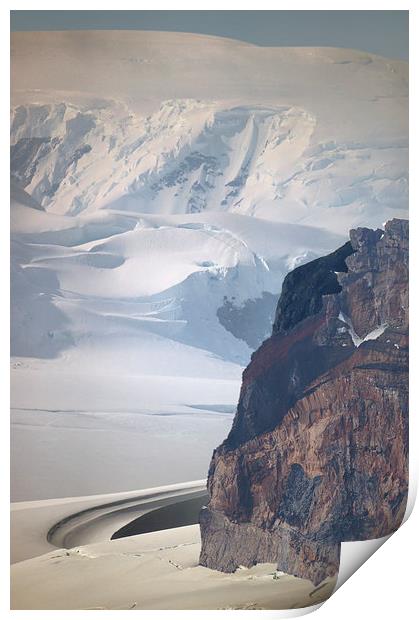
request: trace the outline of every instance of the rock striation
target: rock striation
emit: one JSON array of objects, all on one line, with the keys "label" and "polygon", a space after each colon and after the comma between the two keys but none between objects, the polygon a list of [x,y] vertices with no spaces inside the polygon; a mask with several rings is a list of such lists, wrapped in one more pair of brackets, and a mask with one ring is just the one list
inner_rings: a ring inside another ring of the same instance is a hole
[{"label": "rock striation", "polygon": [[239,565],[250,566],[258,562],[277,562],[279,570],[310,580],[316,585],[339,570],[340,542],[382,537],[396,530],[403,518],[408,490],[408,221],[395,219],[386,223],[384,231],[359,228],[350,232],[350,241],[334,253],[297,268],[285,277],[271,337],[256,351],[244,372],[239,403],[231,431],[225,441],[214,451],[208,475],[209,503],[200,513],[202,544],[200,563],[210,568],[232,573]]}]

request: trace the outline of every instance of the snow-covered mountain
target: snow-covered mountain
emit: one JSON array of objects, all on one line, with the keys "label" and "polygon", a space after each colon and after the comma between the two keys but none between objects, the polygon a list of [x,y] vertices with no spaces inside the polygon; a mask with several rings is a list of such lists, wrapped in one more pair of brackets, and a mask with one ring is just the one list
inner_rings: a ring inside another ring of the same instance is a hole
[{"label": "snow-covered mountain", "polygon": [[[178,214],[217,211],[249,215],[271,220],[321,226],[343,233],[348,226],[370,222],[377,224],[396,212],[401,214],[407,204],[406,149],[402,143],[338,143],[333,139],[317,144],[312,137],[318,120],[309,110],[294,106],[230,106],[226,103],[189,100],[165,100],[154,114],[138,117],[119,104],[109,101],[106,107],[84,109],[67,103],[18,106],[13,110],[12,129],[12,176],[23,187],[49,211],[70,215],[105,209],[150,213]],[[335,134],[331,126],[329,139]]]},{"label": "snow-covered mountain", "polygon": [[[192,213],[210,210],[256,215],[266,203],[280,203],[288,194],[287,186],[301,164],[303,153],[309,145],[315,120],[305,110],[289,107],[272,108],[251,106],[231,107],[219,104],[194,100],[163,101],[158,111],[149,116],[137,118],[109,103],[108,108],[86,111],[65,104],[38,106],[19,106],[14,112],[12,127],[12,169],[16,179],[27,188],[30,193],[51,210],[73,214],[105,207],[152,213]],[[318,170],[322,166],[314,155],[310,167]]]},{"label": "snow-covered mountain", "polygon": [[13,118],[12,127],[12,167],[16,178],[49,210],[70,215],[105,207],[151,213],[191,213],[207,210],[226,211],[281,221],[326,227],[344,235],[352,225],[376,225],[396,214],[403,215],[407,205],[407,64],[356,51],[330,48],[264,48],[226,39],[176,33],[73,31],[40,33],[14,33],[12,39]]},{"label": "snow-covered mountain", "polygon": [[[221,412],[237,398],[241,370],[256,347],[268,336],[283,277],[292,267],[337,248],[354,225],[377,226],[391,217],[407,215],[407,64],[352,50],[297,48],[263,48],[225,39],[183,33],[97,32],[14,33],[12,37],[12,101],[11,146],[12,204],[12,304],[13,404],[18,409],[90,411],[173,411],[197,402]],[[207,450],[225,435],[225,420]],[[146,483],[168,482],[157,478]]]}]

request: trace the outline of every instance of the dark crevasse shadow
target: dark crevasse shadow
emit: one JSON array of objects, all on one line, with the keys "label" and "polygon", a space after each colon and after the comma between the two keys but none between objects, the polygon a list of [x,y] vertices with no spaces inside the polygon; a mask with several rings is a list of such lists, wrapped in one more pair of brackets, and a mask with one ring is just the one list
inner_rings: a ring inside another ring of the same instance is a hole
[{"label": "dark crevasse shadow", "polygon": [[200,511],[202,507],[208,501],[208,496],[204,495],[183,501],[177,502],[152,511],[135,519],[118,530],[112,535],[111,540],[132,536],[140,534],[197,524]]}]

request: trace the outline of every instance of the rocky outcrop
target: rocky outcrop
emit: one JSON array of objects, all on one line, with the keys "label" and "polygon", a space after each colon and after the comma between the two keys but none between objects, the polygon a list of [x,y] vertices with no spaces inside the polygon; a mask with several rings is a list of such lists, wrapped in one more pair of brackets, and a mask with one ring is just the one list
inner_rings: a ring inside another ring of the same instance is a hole
[{"label": "rocky outcrop", "polygon": [[285,278],[271,337],[256,351],[244,373],[239,403],[232,428],[226,440],[214,452],[208,476],[209,503],[200,513],[202,544],[200,563],[210,568],[231,572],[240,565],[249,566],[258,562],[277,562],[279,570],[312,580],[315,585],[338,571],[340,542],[381,537],[397,529],[404,515],[408,484],[407,458],[408,442],[408,221],[392,220],[385,225],[385,231],[360,228],[350,232],[350,242],[332,254],[297,268]]}]

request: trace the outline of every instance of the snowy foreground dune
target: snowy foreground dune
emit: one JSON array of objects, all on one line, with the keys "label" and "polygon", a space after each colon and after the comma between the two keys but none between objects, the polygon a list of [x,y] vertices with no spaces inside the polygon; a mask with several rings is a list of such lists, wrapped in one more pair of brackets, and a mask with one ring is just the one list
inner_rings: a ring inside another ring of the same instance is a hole
[{"label": "snowy foreground dune", "polygon": [[[35,502],[21,502],[12,506],[12,580],[11,609],[275,609],[317,605],[331,594],[335,580],[327,580],[316,589],[309,581],[289,576],[277,571],[274,564],[261,564],[250,569],[240,569],[234,574],[225,574],[210,570],[198,565],[200,538],[198,525],[190,525],[113,540],[108,540],[118,526],[142,515],[144,519],[150,511],[156,514],[168,507],[179,507],[187,501],[204,501],[205,480],[179,485],[110,495]],[[184,520],[186,512],[179,509],[170,512],[170,518],[174,523],[179,513]],[[165,524],[170,527],[170,520]]]}]

